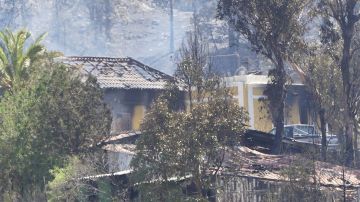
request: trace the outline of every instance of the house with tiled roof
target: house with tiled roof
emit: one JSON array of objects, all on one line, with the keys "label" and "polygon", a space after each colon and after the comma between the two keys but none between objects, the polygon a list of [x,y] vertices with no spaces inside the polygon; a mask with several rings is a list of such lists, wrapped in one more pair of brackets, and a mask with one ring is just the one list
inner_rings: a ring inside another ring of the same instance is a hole
[{"label": "house with tiled roof", "polygon": [[[109,172],[128,171],[130,168],[130,161],[134,154],[132,150],[124,147],[129,144],[131,149],[134,145],[136,137],[140,134],[140,126],[146,111],[154,100],[165,88],[167,81],[174,81],[173,77],[141,63],[135,59],[129,58],[89,57],[66,57],[61,59],[62,62],[72,67],[77,68],[82,75],[86,76],[90,75],[95,77],[99,85],[104,90],[104,100],[112,114],[112,123],[110,135],[105,138],[103,149],[106,152],[108,159]],[[130,138],[129,142],[125,144],[123,141]]]},{"label": "house with tiled roof", "polygon": [[104,91],[104,99],[112,113],[113,121],[111,131],[112,136],[124,131],[139,131],[142,119],[144,118],[145,112],[158,94],[164,89],[167,81],[173,80],[173,77],[148,66],[136,60],[129,57],[125,58],[93,57],[67,57],[62,59],[63,63],[64,63],[79,69],[84,75],[91,75],[96,77],[98,83]]}]

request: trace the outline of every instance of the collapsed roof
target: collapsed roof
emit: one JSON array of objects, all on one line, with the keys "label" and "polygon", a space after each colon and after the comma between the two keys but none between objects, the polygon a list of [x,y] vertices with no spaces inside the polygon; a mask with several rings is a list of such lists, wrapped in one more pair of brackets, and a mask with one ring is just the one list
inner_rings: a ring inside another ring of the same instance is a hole
[{"label": "collapsed roof", "polygon": [[[237,148],[228,150],[226,154],[225,161],[226,166],[232,168],[237,171],[233,174],[237,176],[250,177],[265,180],[274,181],[287,182],[290,180],[284,175],[284,169],[288,169],[292,166],[295,170],[300,168],[296,165],[296,161],[304,163],[300,157],[296,155],[275,155],[265,154],[243,146]],[[360,170],[354,169],[333,164],[314,160],[314,167],[309,169],[314,169],[315,172],[313,177],[315,177],[318,184],[322,186],[340,188],[344,186],[344,185],[349,188],[360,188]],[[313,179],[309,179],[310,182],[314,183]]]},{"label": "collapsed roof", "polygon": [[89,74],[97,78],[98,83],[101,88],[128,89],[164,89],[167,81],[173,80],[174,78],[164,73],[145,65],[140,62],[129,57],[125,58],[94,57],[84,57],[73,56],[61,59],[63,63],[76,67],[80,69],[82,73]]},{"label": "collapsed roof", "polygon": [[[294,169],[302,169],[295,162],[301,160],[300,156],[294,155],[276,155],[266,154],[249,148],[244,146],[240,146],[233,149],[228,148],[225,153],[224,160],[224,167],[220,170],[219,175],[227,175],[252,178],[266,181],[281,182],[289,182],[290,180],[288,176],[284,175],[285,171],[291,167]],[[342,189],[344,185],[349,189],[356,189],[360,187],[360,170],[324,162],[314,160],[314,168],[305,168],[308,169],[314,169],[314,176],[309,176],[309,183],[315,183],[314,179],[315,177],[317,182],[320,186],[327,187],[338,188]],[[109,141],[113,139],[117,141],[116,143],[111,141],[106,144],[102,148],[107,151],[136,155],[136,149],[134,144],[128,142],[124,143],[120,143],[122,139],[128,138],[127,134],[122,134],[109,139]],[[210,168],[208,171],[213,172],[214,168]],[[128,135],[133,136],[133,133]]]}]

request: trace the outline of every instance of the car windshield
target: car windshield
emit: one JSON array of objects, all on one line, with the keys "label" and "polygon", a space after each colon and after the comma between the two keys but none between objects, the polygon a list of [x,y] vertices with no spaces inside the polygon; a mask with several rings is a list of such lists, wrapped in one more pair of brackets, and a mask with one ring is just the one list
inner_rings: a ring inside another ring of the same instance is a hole
[{"label": "car windshield", "polygon": [[[293,137],[293,133],[292,130],[293,132],[293,127],[289,127],[287,126],[285,127],[284,128],[284,137],[289,137],[289,138]],[[273,128],[269,133],[273,135],[275,135],[276,131],[276,128]]]},{"label": "car windshield", "polygon": [[[310,125],[290,125],[284,127],[284,137],[292,138],[297,137],[302,137],[318,135],[318,134],[314,126]],[[276,128],[274,128],[268,133],[275,135],[276,131]]]},{"label": "car windshield", "polygon": [[296,125],[298,126],[294,126],[294,136],[312,136],[317,134],[314,126],[308,125]]}]

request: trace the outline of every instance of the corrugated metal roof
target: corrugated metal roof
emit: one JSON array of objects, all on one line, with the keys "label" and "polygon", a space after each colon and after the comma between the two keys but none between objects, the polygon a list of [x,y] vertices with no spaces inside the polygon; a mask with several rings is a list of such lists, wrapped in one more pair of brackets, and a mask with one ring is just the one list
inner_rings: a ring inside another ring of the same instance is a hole
[{"label": "corrugated metal roof", "polygon": [[[294,163],[294,159],[299,158],[293,155],[275,155],[265,154],[252,149],[242,146],[234,149],[227,149],[224,161],[224,168],[220,170],[219,175],[229,175],[233,176],[254,178],[264,180],[284,182],[288,182],[289,180],[284,174],[284,169],[288,168]],[[315,176],[318,184],[322,186],[340,188],[344,185],[344,179],[346,188],[360,188],[360,170],[341,166],[319,161],[315,161]],[[136,149],[134,144],[109,144],[102,147],[105,150],[115,152],[127,153],[132,155],[136,154]],[[314,178],[310,177],[308,182],[313,182]],[[215,171],[212,167],[209,172],[209,173]]]},{"label": "corrugated metal roof", "polygon": [[107,143],[111,143],[122,140],[122,139],[132,137],[141,135],[141,131],[125,131],[121,132],[121,133],[117,135],[109,136],[105,137],[103,141],[101,142]]},{"label": "corrugated metal roof", "polygon": [[129,57],[125,58],[94,57],[79,57],[73,56],[71,57],[66,57],[61,60],[63,63],[80,68],[83,73],[90,74],[96,77],[99,84],[101,88],[133,89],[164,89],[166,82],[173,79],[173,77],[159,71],[143,64]]},{"label": "corrugated metal roof", "polygon": [[[282,171],[292,165],[297,156],[289,155],[272,155],[266,154],[244,147],[240,147],[236,149],[228,151],[225,163],[236,170],[235,175],[274,181],[289,181],[282,173]],[[342,187],[345,179],[346,186],[356,188],[360,187],[360,170],[341,166],[319,161],[315,161],[315,174],[317,182],[318,183],[323,186],[334,187]],[[343,177],[343,168],[344,170],[344,180]],[[313,179],[309,179],[310,183]]]},{"label": "corrugated metal roof", "polygon": [[135,155],[135,153],[136,145],[132,144],[109,144],[104,146],[103,145],[102,149],[108,151],[120,153],[127,153],[125,154]]}]

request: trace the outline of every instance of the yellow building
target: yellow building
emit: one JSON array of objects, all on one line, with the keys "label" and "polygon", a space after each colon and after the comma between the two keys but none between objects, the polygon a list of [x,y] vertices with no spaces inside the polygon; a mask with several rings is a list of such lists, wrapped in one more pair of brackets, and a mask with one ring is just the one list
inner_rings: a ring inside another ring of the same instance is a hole
[{"label": "yellow building", "polygon": [[[89,74],[97,78],[97,82],[104,91],[104,100],[111,111],[113,120],[112,125],[111,134],[115,135],[125,131],[139,131],[141,123],[147,110],[157,95],[163,91],[167,81],[173,79],[173,77],[147,66],[131,58],[84,57],[65,57],[63,62],[79,69],[85,74]],[[267,132],[274,128],[266,106],[264,102],[267,98],[263,93],[268,83],[268,77],[264,75],[258,75],[250,74],[224,78],[225,84],[231,91],[240,106],[245,108],[249,114],[249,128]],[[303,84],[295,83],[289,87],[286,100],[285,119],[285,124],[306,124],[311,120],[311,116],[306,97]]]},{"label": "yellow building", "polygon": [[[268,98],[263,94],[269,81],[268,75],[257,75],[251,74],[249,75],[245,75],[226,77],[224,79],[227,88],[229,88],[233,96],[238,102],[239,106],[243,107],[249,112],[249,128],[261,131],[267,132],[271,130],[273,126],[268,110],[267,106],[264,101]],[[311,119],[311,112],[305,90],[304,85],[300,83],[294,83],[288,87],[285,111],[285,124],[307,124]]]}]

